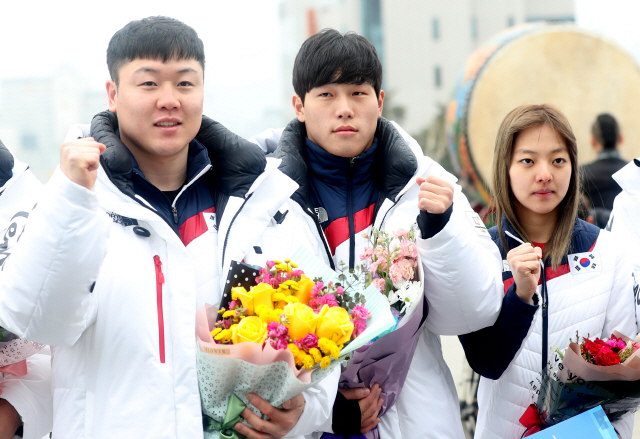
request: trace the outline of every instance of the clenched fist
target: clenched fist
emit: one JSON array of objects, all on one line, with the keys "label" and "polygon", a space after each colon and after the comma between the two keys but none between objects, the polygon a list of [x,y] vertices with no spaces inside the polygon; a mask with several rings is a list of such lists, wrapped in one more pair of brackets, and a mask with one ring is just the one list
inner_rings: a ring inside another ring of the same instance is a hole
[{"label": "clenched fist", "polygon": [[60,166],[65,175],[73,182],[90,190],[92,189],[97,177],[97,170],[99,166],[99,158],[106,148],[104,144],[96,142],[92,137],[87,137],[67,142],[61,145],[60,150]]},{"label": "clenched fist", "polygon": [[452,205],[454,190],[452,184],[434,176],[430,175],[425,178],[418,177],[415,182],[420,186],[420,190],[418,200],[418,205],[419,209],[435,214],[443,213]]},{"label": "clenched fist", "polygon": [[530,302],[536,290],[541,273],[541,266],[540,261],[542,257],[542,251],[539,247],[535,247],[530,243],[525,243],[507,252],[507,260],[510,266],[516,287],[516,293],[526,304]]}]

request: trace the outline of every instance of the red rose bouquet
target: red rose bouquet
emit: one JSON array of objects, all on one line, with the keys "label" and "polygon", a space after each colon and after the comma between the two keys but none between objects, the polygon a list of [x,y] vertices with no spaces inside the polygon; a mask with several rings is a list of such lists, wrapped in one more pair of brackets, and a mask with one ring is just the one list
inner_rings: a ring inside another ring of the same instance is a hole
[{"label": "red rose bouquet", "polygon": [[530,406],[519,421],[528,429],[523,437],[560,422],[598,406],[603,406],[610,420],[615,421],[625,414],[636,411],[640,403],[640,344],[615,331],[609,340],[598,339],[592,340],[577,336],[576,342],[571,342],[565,352],[555,349],[548,366],[548,371],[538,386],[534,385],[534,391],[538,394],[537,403]]}]

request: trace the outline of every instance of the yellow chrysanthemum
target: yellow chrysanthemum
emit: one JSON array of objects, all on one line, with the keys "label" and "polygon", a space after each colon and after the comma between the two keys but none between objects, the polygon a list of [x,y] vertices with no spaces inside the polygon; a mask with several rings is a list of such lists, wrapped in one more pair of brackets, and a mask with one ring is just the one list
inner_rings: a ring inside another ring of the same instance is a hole
[{"label": "yellow chrysanthemum", "polygon": [[299,299],[297,297],[293,296],[288,296],[283,300],[287,303],[298,303],[299,301]]},{"label": "yellow chrysanthemum", "polygon": [[221,314],[225,312],[226,310],[225,308],[221,308],[218,312],[218,314]]},{"label": "yellow chrysanthemum", "polygon": [[289,259],[285,259],[284,262],[288,264],[292,261]]},{"label": "yellow chrysanthemum", "polygon": [[298,265],[296,263],[292,262],[290,262],[290,265],[294,268],[298,268]]},{"label": "yellow chrysanthemum", "polygon": [[236,312],[235,310],[231,310],[224,312],[222,316],[224,317],[222,318],[226,318],[235,316]]},{"label": "yellow chrysanthemum", "polygon": [[277,302],[284,301],[286,296],[281,292],[277,292],[272,295],[272,301]]},{"label": "yellow chrysanthemum", "polygon": [[298,353],[298,354],[294,356],[295,364],[300,367],[302,367],[304,366],[305,354],[301,352]]},{"label": "yellow chrysanthemum", "polygon": [[294,344],[293,343],[289,343],[288,345],[288,349],[294,354],[294,356],[298,355],[300,351],[298,347]]},{"label": "yellow chrysanthemum", "polygon": [[282,264],[282,261],[278,260],[274,260],[273,262],[277,265]]},{"label": "yellow chrysanthemum", "polygon": [[266,323],[275,322],[279,322],[280,318],[280,314],[276,312],[273,310],[267,310],[259,314],[260,319]]},{"label": "yellow chrysanthemum", "polygon": [[232,288],[231,295],[232,293],[232,300],[236,301],[237,300],[239,299],[239,295],[238,295],[237,291],[234,291],[236,290]]},{"label": "yellow chrysanthemum", "polygon": [[315,363],[319,363],[321,361],[322,357],[322,355],[320,351],[316,348],[311,348],[310,350],[309,348],[309,353],[313,358]]},{"label": "yellow chrysanthemum", "polygon": [[211,336],[215,338],[216,335],[222,331],[222,329],[220,328],[215,328],[215,329],[211,331]]},{"label": "yellow chrysanthemum", "polygon": [[325,355],[329,355],[331,354],[333,349],[337,348],[337,345],[332,341],[326,338],[322,337],[320,337],[318,343],[318,347]]},{"label": "yellow chrysanthemum", "polygon": [[322,369],[326,369],[330,364],[331,362],[330,357],[326,356],[322,358],[320,362],[320,366]]},{"label": "yellow chrysanthemum", "polygon": [[257,305],[255,308],[255,315],[259,316],[264,312],[270,309],[266,306],[261,304],[262,305]]},{"label": "yellow chrysanthemum", "polygon": [[337,346],[331,348],[331,357],[335,359],[337,359],[340,357],[341,349]]},{"label": "yellow chrysanthemum", "polygon": [[217,341],[220,341],[224,343],[227,343],[231,341],[232,334],[232,330],[230,329],[225,329],[221,331],[213,338]]},{"label": "yellow chrysanthemum", "polygon": [[303,364],[304,368],[308,370],[312,369],[315,364],[315,362],[312,356],[310,355],[305,355]]}]

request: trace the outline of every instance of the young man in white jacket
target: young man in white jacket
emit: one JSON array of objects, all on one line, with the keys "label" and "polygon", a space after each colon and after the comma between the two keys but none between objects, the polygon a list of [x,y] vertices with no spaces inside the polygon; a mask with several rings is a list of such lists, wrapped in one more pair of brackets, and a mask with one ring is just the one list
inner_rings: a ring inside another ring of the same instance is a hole
[{"label": "young man in white jacket", "polygon": [[[20,427],[22,418],[22,437],[32,439],[43,437],[51,431],[53,411],[51,393],[51,358],[46,348],[46,353],[42,352],[27,358],[27,374],[20,376],[0,373],[0,438],[11,437]],[[30,211],[33,209],[42,186],[40,182],[29,170],[27,164],[20,162],[4,144],[0,141],[0,271],[4,261],[10,254],[12,248],[22,233]]]},{"label": "young man in white jacket", "polygon": [[[204,436],[196,369],[195,310],[206,302],[217,305],[231,260],[242,260],[297,185],[277,169],[278,160],[266,160],[260,149],[203,115],[204,46],[194,30],[179,21],[164,17],[153,17],[129,23],[112,37],[106,56],[111,78],[107,83],[109,110],[94,117],[88,138],[78,133],[60,147],[61,164],[47,184],[24,232],[0,274],[0,323],[24,338],[53,345],[53,436],[59,438],[196,438]],[[235,428],[249,438],[295,436],[315,430],[326,418],[335,397],[337,374],[283,404],[283,409],[274,408],[256,396],[248,399],[271,420],[260,419],[247,409],[242,414],[250,426],[237,423]]]},{"label": "young man in white jacket", "polygon": [[[277,143],[273,156],[282,160],[280,169],[298,183],[299,188],[280,210],[279,221],[265,232],[259,253],[247,255],[247,260],[289,257],[297,247],[304,246],[335,268],[340,264],[353,269],[368,242],[362,235],[374,227],[391,232],[397,229],[415,227],[419,232],[417,243],[424,270],[424,283],[428,312],[413,358],[402,370],[389,370],[387,374],[405,374],[407,378],[395,404],[379,417],[381,388],[376,384],[370,389],[341,389],[333,409],[333,416],[319,431],[331,434],[389,438],[411,437],[420,430],[415,423],[428,426],[432,438],[464,438],[454,382],[442,356],[439,335],[463,334],[493,324],[499,312],[502,297],[500,256],[481,221],[471,208],[455,178],[422,152],[417,142],[395,124],[381,117],[384,97],[381,87],[382,67],[374,47],[364,38],[352,33],[342,35],[333,29],[326,29],[305,41],[295,60],[293,76],[294,90],[293,104],[297,117],[283,130],[269,130],[253,138],[266,152]],[[401,390],[394,387],[392,394]]]}]

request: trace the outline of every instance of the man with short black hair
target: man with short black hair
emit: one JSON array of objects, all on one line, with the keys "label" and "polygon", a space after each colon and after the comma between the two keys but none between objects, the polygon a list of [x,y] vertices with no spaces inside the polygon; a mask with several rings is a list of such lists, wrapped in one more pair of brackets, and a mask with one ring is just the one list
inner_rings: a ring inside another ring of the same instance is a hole
[{"label": "man with short black hair", "polygon": [[[204,434],[196,368],[195,311],[205,303],[218,304],[231,260],[241,261],[297,185],[277,169],[278,161],[266,160],[260,149],[203,115],[204,48],[195,31],[181,22],[167,17],[151,17],[129,23],[112,37],[107,53],[111,79],[106,85],[110,110],[94,116],[88,137],[77,127],[60,148],[61,164],[43,190],[44,194],[15,250],[0,273],[0,290],[12,291],[0,305],[0,322],[24,338],[53,345],[54,438],[199,438]],[[335,397],[337,376],[285,402],[280,410],[251,394],[249,402],[269,417],[263,420],[247,409],[241,414],[258,432],[238,422],[234,427],[250,439],[305,434],[323,421]]]},{"label": "man with short black hair", "polygon": [[[283,130],[269,130],[253,138],[265,151],[278,140],[274,156],[283,160],[279,168],[300,186],[280,212],[286,214],[280,224],[272,226],[260,255],[248,254],[247,259],[282,258],[299,246],[304,246],[334,268],[343,262],[345,270],[355,267],[369,242],[366,237],[372,226],[390,233],[401,228],[418,230],[416,243],[424,269],[424,286],[428,312],[419,313],[427,319],[412,322],[417,330],[389,348],[397,350],[383,360],[391,369],[381,366],[380,374],[388,377],[383,388],[373,382],[370,389],[340,389],[331,419],[320,430],[331,438],[363,434],[384,439],[407,437],[463,438],[455,386],[443,358],[438,334],[461,334],[491,325],[497,316],[502,302],[501,260],[496,248],[479,218],[471,208],[454,176],[423,154],[419,145],[396,124],[381,117],[385,93],[381,90],[382,66],[373,45],[364,37],[351,32],[344,35],[333,29],[326,29],[304,41],[295,60],[293,74],[294,95],[292,102],[297,117]],[[386,412],[379,417],[383,402]],[[384,337],[374,343],[385,343]]]},{"label": "man with short black hair", "polygon": [[583,192],[588,198],[591,203],[592,213],[596,225],[601,228],[605,227],[616,196],[621,192],[621,188],[611,176],[627,164],[620,154],[619,147],[623,140],[617,121],[611,114],[604,113],[598,115],[592,126],[592,133],[591,144],[598,157],[595,161],[580,167],[583,180]]}]

